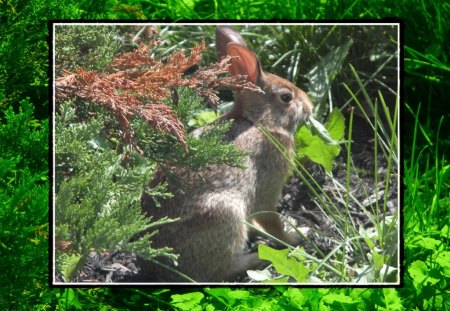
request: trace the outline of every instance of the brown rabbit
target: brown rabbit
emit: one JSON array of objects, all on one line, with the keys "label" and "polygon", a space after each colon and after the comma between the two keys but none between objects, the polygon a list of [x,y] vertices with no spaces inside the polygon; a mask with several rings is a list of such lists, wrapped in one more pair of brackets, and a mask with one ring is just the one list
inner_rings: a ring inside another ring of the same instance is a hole
[{"label": "brown rabbit", "polygon": [[[159,233],[155,235],[153,247],[171,246],[179,256],[178,267],[173,267],[198,282],[219,282],[232,280],[236,275],[261,264],[256,253],[246,254],[246,244],[250,229],[242,222],[251,221],[272,235],[288,243],[298,243],[299,237],[284,232],[283,224],[276,213],[276,205],[290,169],[288,162],[281,153],[258,127],[264,127],[288,150],[288,154],[292,153],[294,145],[293,134],[299,124],[312,110],[312,105],[306,94],[290,82],[275,75],[263,72],[255,54],[249,50],[240,34],[231,27],[219,26],[216,30],[216,47],[219,58],[228,55],[234,57],[229,70],[231,74],[246,75],[248,80],[260,87],[263,92],[259,93],[242,90],[235,93],[235,103],[231,111],[222,118],[235,119],[224,140],[235,144],[238,149],[245,150],[248,154],[244,159],[244,169],[222,165],[213,165],[197,173],[186,169],[160,167],[151,185],[164,181],[169,182],[169,190],[174,193],[174,197],[164,202],[160,208],[155,207],[152,198],[144,192],[141,203],[143,211],[156,219],[166,216],[173,218],[180,217],[178,222],[161,226]],[[149,282],[182,282],[186,280],[168,270],[146,261],[140,261],[142,280]],[[168,174],[177,176],[177,183],[166,177]],[[198,135],[206,129],[200,128],[192,134]],[[183,192],[177,191],[177,185],[183,185]],[[170,265],[168,261],[161,262]]]}]

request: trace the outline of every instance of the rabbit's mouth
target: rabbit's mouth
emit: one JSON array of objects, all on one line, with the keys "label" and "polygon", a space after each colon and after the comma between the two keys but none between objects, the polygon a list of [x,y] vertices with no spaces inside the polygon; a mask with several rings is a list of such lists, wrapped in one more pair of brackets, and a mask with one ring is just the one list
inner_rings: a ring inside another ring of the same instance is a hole
[{"label": "rabbit's mouth", "polygon": [[289,121],[288,128],[291,132],[295,132],[298,126],[305,123],[312,112],[312,105],[309,100],[308,98],[303,98],[296,102],[296,106],[291,114],[289,114],[291,117]]}]

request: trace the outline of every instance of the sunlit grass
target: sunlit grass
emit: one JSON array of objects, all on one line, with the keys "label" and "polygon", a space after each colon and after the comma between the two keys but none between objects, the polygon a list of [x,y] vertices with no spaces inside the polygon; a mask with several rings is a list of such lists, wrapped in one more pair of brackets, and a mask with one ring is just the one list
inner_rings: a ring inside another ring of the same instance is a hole
[{"label": "sunlit grass", "polygon": [[[443,310],[449,308],[448,299],[449,293],[444,284],[448,283],[449,275],[445,271],[448,266],[449,250],[448,241],[450,237],[449,227],[450,223],[449,209],[450,205],[450,166],[445,155],[439,152],[440,143],[438,134],[434,142],[431,142],[419,121],[421,110],[420,104],[416,112],[412,112],[411,108],[407,106],[415,120],[412,151],[409,158],[404,159],[404,181],[405,185],[404,202],[404,228],[403,232],[405,244],[405,288],[401,290],[405,297],[415,297],[416,301],[408,300],[406,307],[418,305],[426,306],[427,310]],[[420,146],[415,145],[420,136],[425,136],[428,143]],[[442,117],[440,124],[444,121]]]}]

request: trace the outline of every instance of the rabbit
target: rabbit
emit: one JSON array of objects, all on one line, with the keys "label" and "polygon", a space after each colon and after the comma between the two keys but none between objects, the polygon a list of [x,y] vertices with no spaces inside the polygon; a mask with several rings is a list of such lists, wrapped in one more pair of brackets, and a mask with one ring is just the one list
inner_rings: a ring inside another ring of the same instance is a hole
[{"label": "rabbit", "polygon": [[[153,238],[153,248],[168,246],[172,248],[175,253],[180,255],[177,267],[160,257],[159,261],[181,272],[197,282],[214,283],[231,281],[248,270],[260,267],[262,262],[255,253],[249,253],[245,246],[251,233],[244,221],[250,221],[270,234],[287,243],[297,244],[301,241],[297,234],[288,234],[283,229],[283,224],[276,212],[276,204],[281,195],[282,188],[290,171],[289,162],[258,127],[264,127],[281,142],[291,156],[293,151],[294,141],[293,135],[297,127],[312,111],[312,105],[307,95],[289,81],[272,74],[264,72],[256,55],[248,48],[239,32],[228,26],[217,26],[216,31],[216,48],[219,59],[228,55],[233,56],[229,71],[232,75],[245,75],[249,81],[260,87],[262,93],[240,90],[235,93],[235,101],[231,111],[220,118],[233,120],[224,140],[247,152],[243,164],[245,168],[231,167],[227,165],[212,165],[199,172],[178,168],[160,166],[149,186],[154,186],[161,182],[167,182],[174,197],[163,202],[161,207],[156,207],[152,198],[144,191],[141,200],[142,211],[155,219],[166,216],[172,218],[181,218],[177,222],[159,226],[159,231]],[[141,280],[153,282],[187,282],[184,278],[173,272],[147,261],[140,260]],[[199,135],[207,129],[201,128],[194,131],[192,135]],[[181,184],[184,191],[177,191]],[[176,181],[168,177],[176,175]]]}]

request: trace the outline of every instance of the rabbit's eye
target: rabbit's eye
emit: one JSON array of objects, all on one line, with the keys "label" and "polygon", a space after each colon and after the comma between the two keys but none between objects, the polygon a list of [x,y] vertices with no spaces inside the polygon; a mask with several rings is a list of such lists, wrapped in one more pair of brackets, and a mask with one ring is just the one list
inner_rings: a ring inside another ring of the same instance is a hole
[{"label": "rabbit's eye", "polygon": [[292,94],[288,93],[285,93],[280,96],[280,97],[284,102],[289,103],[292,99]]}]

